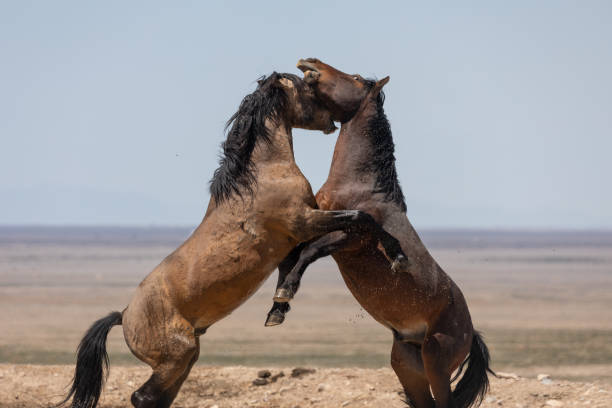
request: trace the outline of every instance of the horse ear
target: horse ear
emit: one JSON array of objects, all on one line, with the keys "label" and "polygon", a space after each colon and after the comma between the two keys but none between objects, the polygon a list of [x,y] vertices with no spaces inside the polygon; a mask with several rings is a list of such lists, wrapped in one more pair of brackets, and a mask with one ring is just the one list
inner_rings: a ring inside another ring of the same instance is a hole
[{"label": "horse ear", "polygon": [[371,92],[370,90],[370,95],[373,97],[377,97],[378,95],[381,91],[384,86],[385,85],[389,82],[390,78],[390,76],[386,76],[386,77],[376,82],[372,88]]}]

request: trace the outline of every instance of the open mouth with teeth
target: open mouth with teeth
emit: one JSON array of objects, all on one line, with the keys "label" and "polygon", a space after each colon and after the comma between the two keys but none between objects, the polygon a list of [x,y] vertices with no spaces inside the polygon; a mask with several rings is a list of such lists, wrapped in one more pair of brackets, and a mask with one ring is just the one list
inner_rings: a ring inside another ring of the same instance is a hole
[{"label": "open mouth with teeth", "polygon": [[315,83],[319,78],[321,74],[320,73],[314,64],[317,60],[313,58],[308,58],[306,59],[300,59],[297,64],[297,68],[301,70],[304,74],[304,81],[309,84]]}]

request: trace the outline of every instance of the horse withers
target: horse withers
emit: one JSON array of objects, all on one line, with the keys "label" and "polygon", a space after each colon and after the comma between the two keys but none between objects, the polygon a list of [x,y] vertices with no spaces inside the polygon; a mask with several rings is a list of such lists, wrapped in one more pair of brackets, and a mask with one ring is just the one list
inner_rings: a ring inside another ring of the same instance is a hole
[{"label": "horse withers", "polygon": [[335,129],[329,110],[317,99],[311,86],[295,75],[275,73],[259,81],[255,91],[244,98],[238,110],[228,122],[229,131],[223,146],[223,156],[211,182],[211,199],[203,221],[183,244],[165,259],[140,283],[127,307],[95,322],[79,344],[74,380],[64,404],[72,398],[72,408],[95,408],[100,396],[108,364],[105,341],[112,326],[122,324],[126,343],[135,356],[152,367],[153,372],[148,381],[132,394],[131,401],[136,408],[169,407],[199,356],[200,348],[199,338],[211,325],[229,314],[253,294],[288,253],[299,243],[336,230],[365,232],[377,236],[395,266],[401,267],[405,259],[398,241],[384,231],[366,213],[351,210],[329,211],[318,210],[310,185],[299,169],[294,158],[291,128],[296,127],[318,130],[330,133]]},{"label": "horse withers", "polygon": [[[268,315],[267,325],[281,324],[289,308],[287,303],[295,294],[306,267],[317,259],[331,254],[337,263],[346,285],[364,309],[393,333],[391,364],[412,406],[419,408],[468,407],[481,401],[488,388],[489,353],[480,335],[474,330],[466,302],[459,288],[430,255],[406,216],[406,205],[397,177],[391,129],[383,109],[384,99],[382,88],[390,78],[375,81],[344,73],[316,59],[308,59],[299,61],[298,66],[304,73],[304,79],[314,87],[318,97],[331,110],[333,118],[342,122],[328,179],[315,197],[320,209],[336,211],[353,207],[368,213],[388,231],[400,240],[403,249],[412,263],[405,273],[394,273],[376,242],[346,231],[336,231],[297,247],[281,265],[274,305]],[[455,389],[451,392],[451,375],[457,368],[466,370]]]}]

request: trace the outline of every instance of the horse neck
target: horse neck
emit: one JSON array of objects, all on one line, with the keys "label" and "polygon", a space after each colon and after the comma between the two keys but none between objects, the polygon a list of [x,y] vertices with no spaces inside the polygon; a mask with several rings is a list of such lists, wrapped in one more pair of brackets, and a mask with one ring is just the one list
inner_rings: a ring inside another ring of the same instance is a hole
[{"label": "horse neck", "polygon": [[369,121],[376,112],[360,112],[348,122],[342,124],[339,136],[335,146],[333,157],[328,180],[346,180],[363,179],[364,171],[368,173],[366,164],[371,160],[373,147],[368,135],[369,127]]},{"label": "horse neck", "polygon": [[291,128],[288,124],[281,121],[277,124],[267,118],[266,123],[266,127],[268,130],[269,142],[260,139],[253,153],[252,162],[257,166],[283,162],[291,163],[295,163],[292,138],[292,133]]}]

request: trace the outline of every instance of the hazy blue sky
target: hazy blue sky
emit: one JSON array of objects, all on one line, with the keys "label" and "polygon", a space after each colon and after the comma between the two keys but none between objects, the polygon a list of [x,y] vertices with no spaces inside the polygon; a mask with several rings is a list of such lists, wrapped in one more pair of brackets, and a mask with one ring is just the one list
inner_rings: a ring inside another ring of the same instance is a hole
[{"label": "hazy blue sky", "polygon": [[[380,77],[390,75],[386,106],[396,142],[399,174],[407,200],[409,217],[417,227],[491,227],[612,228],[612,1],[540,1],[424,2],[309,2],[163,2],[0,1],[0,224],[196,224],[200,221],[208,201],[208,181],[216,167],[223,126],[259,76],[275,70],[299,73],[294,64],[302,57],[315,56],[345,71]],[[316,191],[326,178],[336,136],[297,130],[294,135],[297,160]]]}]

